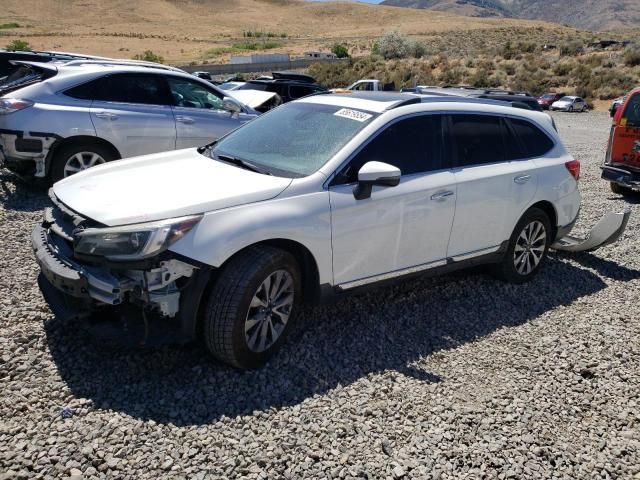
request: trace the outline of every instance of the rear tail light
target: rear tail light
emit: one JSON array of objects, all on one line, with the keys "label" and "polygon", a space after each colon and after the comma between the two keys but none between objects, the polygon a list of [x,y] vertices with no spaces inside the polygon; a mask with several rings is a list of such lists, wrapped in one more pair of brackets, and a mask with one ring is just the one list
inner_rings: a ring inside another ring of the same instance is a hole
[{"label": "rear tail light", "polygon": [[573,177],[576,181],[578,181],[580,177],[580,163],[579,161],[575,159],[565,163],[565,166],[569,172]]},{"label": "rear tail light", "polygon": [[22,110],[31,106],[35,103],[31,101],[23,99],[7,98],[0,98],[0,115],[5,114],[13,113],[17,111]]}]

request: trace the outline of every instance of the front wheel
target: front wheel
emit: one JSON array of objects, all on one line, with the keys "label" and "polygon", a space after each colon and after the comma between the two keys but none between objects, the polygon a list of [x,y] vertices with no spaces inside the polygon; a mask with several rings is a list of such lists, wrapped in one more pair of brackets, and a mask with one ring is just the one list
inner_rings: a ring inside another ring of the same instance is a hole
[{"label": "front wheel", "polygon": [[211,290],[204,317],[203,334],[206,346],[215,357],[224,362],[239,368],[256,368],[262,366],[267,360],[281,345],[294,320],[297,308],[302,298],[300,273],[298,264],[295,258],[287,252],[271,246],[254,246],[233,257],[222,270]]},{"label": "front wheel", "polygon": [[497,277],[505,281],[518,284],[527,282],[535,276],[544,263],[551,240],[551,225],[547,213],[535,207],[530,209],[525,213],[516,226],[509,241],[507,251],[502,261],[494,267],[494,272]]}]

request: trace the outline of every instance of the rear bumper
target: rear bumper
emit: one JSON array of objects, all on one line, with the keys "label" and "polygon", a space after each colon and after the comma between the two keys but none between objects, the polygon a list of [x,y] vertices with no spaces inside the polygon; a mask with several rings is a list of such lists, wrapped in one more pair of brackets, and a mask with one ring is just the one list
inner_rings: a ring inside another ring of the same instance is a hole
[{"label": "rear bumper", "polygon": [[610,182],[615,183],[628,188],[636,189],[640,189],[640,172],[632,169],[619,166],[613,166],[605,164],[602,168],[602,178]]},{"label": "rear bumper", "polygon": [[46,133],[28,132],[0,129],[0,150],[2,150],[2,158],[4,166],[21,174],[28,174],[38,177],[45,177],[47,173],[47,169],[46,160],[53,143],[60,138],[57,134]]}]

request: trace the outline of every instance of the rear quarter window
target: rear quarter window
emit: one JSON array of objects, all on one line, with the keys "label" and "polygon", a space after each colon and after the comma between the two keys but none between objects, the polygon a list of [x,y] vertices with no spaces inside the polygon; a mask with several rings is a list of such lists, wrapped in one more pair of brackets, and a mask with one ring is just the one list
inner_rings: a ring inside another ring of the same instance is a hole
[{"label": "rear quarter window", "polygon": [[543,156],[553,148],[554,144],[547,134],[530,122],[525,120],[510,118],[509,122],[514,132],[520,143],[521,154],[521,158],[530,158]]},{"label": "rear quarter window", "polygon": [[626,126],[640,127],[640,93],[636,93],[628,101],[622,116],[624,122],[626,120]]},{"label": "rear quarter window", "polygon": [[94,80],[76,86],[64,91],[65,95],[73,98],[85,100],[93,100],[97,86],[100,80]]}]

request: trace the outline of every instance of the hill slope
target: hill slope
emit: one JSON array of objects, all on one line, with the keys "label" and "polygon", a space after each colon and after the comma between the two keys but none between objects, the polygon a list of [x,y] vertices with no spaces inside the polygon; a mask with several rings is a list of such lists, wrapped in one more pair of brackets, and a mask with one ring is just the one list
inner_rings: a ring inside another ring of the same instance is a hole
[{"label": "hill slope", "polygon": [[622,28],[632,28],[640,25],[640,0],[582,0],[578,3],[574,0],[423,0],[384,0],[383,5],[428,9],[478,17],[512,17],[543,20],[594,30],[606,30]]},{"label": "hill slope", "polygon": [[208,60],[215,62],[226,60],[231,53],[248,53],[233,51],[233,45],[249,41],[261,43],[263,39],[243,38],[243,31],[275,32],[274,45],[267,51],[300,54],[307,50],[326,50],[338,41],[348,43],[354,54],[366,53],[374,39],[386,32],[395,29],[407,34],[426,36],[447,32],[470,32],[482,29],[515,28],[526,30],[558,30],[562,28],[530,21],[464,17],[446,12],[407,9],[351,3],[314,3],[297,0],[144,0],[68,0],[55,2],[43,0],[1,0],[0,25],[16,21],[21,27],[0,29],[0,47],[17,38],[28,41],[33,48],[65,50],[127,58],[149,49],[163,56],[167,62],[179,63]]}]

